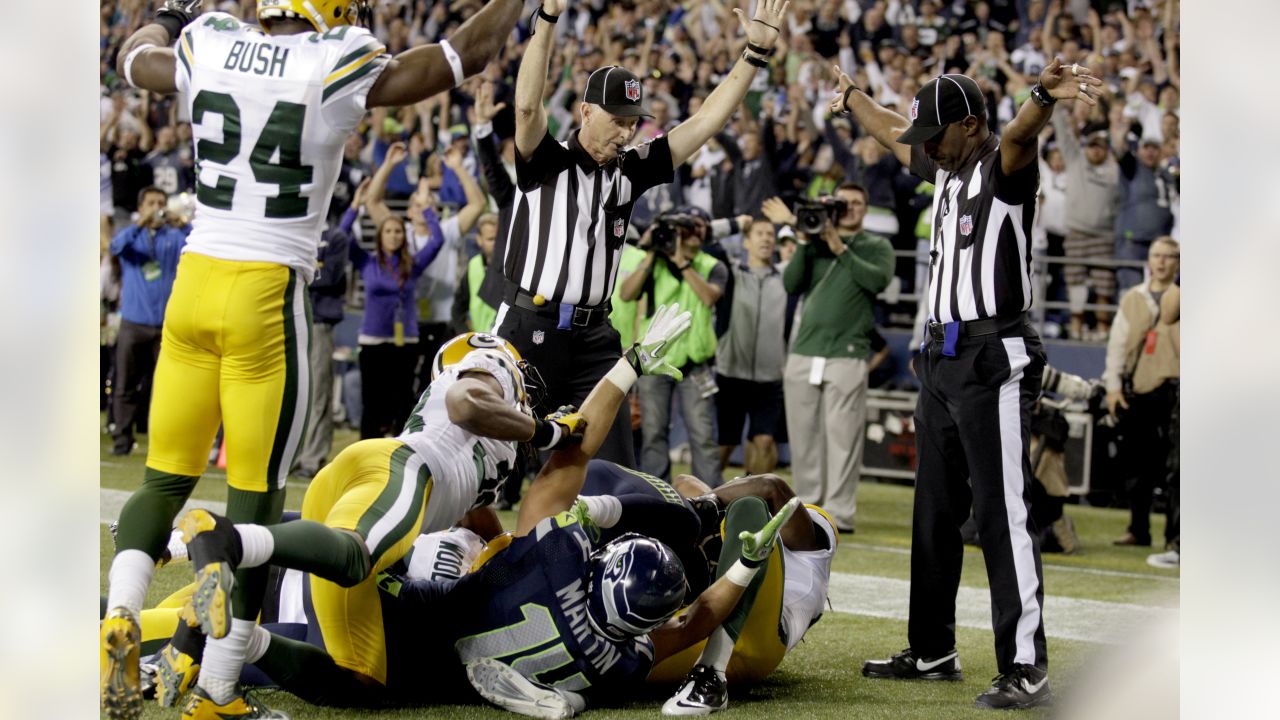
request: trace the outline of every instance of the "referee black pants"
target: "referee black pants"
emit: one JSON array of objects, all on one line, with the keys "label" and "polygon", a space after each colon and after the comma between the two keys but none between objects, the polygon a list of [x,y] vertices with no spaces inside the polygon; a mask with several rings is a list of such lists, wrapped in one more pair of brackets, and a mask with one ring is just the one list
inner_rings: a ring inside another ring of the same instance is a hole
[{"label": "referee black pants", "polygon": [[972,507],[978,527],[991,592],[996,655],[999,673],[1011,672],[1015,663],[1048,668],[1042,617],[1043,582],[1037,531],[1030,513],[1030,498],[1035,481],[1029,459],[1030,414],[1040,391],[1045,358],[1040,339],[1029,326],[1017,326],[997,334],[958,338],[954,356],[943,355],[943,343],[931,340],[915,362],[922,385],[914,418],[918,464],[913,514],[909,624],[909,646],[925,657],[938,657],[955,647],[955,608],[964,554],[960,529]]},{"label": "referee black pants", "polygon": [[[606,318],[589,325],[558,329],[558,319],[504,303],[500,308],[495,333],[513,344],[525,359],[537,369],[546,385],[546,396],[541,407],[534,409],[541,414],[552,412],[562,405],[570,404],[579,407],[596,384],[616,363],[621,356],[620,336]],[[631,424],[630,404],[623,401],[608,435],[595,457],[632,468],[636,466]]]}]

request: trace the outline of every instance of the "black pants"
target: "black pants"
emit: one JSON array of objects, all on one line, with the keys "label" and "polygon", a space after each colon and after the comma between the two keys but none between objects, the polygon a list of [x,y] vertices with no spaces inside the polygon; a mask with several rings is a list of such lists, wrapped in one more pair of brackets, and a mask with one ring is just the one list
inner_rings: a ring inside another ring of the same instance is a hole
[{"label": "black pants", "polygon": [[[577,326],[564,330],[557,329],[557,319],[510,305],[495,332],[513,344],[525,359],[537,369],[546,385],[546,396],[538,412],[543,415],[565,404],[580,406],[595,385],[616,363],[621,356],[620,336],[606,319],[584,327]],[[632,440],[629,403],[623,402],[610,432],[596,456],[634,469],[636,461]]]},{"label": "black pants", "polygon": [[949,652],[955,646],[955,605],[964,555],[960,529],[973,508],[991,588],[997,666],[1000,673],[1012,671],[1014,663],[1048,667],[1042,616],[1043,584],[1037,533],[1029,507],[1034,480],[1029,458],[1030,414],[1039,392],[1045,360],[1040,339],[1028,325],[991,335],[958,338],[955,357],[942,356],[942,343],[931,341],[915,362],[922,386],[915,414],[918,465],[913,513],[909,633],[910,647],[928,658]]},{"label": "black pants", "polygon": [[116,345],[116,355],[113,412],[115,424],[114,443],[117,447],[126,448],[132,446],[135,428],[142,432],[146,425],[146,414],[148,410],[153,376],[159,354],[162,328],[137,324],[122,319]]},{"label": "black pants", "polygon": [[413,393],[414,385],[414,372],[420,351],[415,343],[398,346],[392,343],[360,345],[359,352],[362,408],[360,422],[360,439],[380,438],[389,434],[395,436],[401,432],[415,401]]},{"label": "black pants", "polygon": [[[1136,394],[1128,399],[1129,408],[1122,411],[1121,426],[1123,437],[1122,453],[1126,459],[1124,465],[1128,482],[1131,519],[1129,530],[1142,545],[1151,542],[1150,519],[1153,492],[1156,487],[1165,487],[1170,474],[1169,460],[1172,448],[1171,421],[1175,403],[1175,392],[1171,384],[1167,383],[1148,393]],[[1178,523],[1175,518],[1177,501],[1170,497],[1166,507],[1165,541],[1170,542],[1178,536]]]}]

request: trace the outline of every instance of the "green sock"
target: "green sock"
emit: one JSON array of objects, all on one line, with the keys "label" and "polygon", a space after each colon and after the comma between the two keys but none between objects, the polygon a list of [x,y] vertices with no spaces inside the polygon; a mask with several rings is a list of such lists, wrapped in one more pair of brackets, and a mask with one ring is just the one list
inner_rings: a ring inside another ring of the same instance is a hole
[{"label": "green sock", "polygon": [[[266,492],[254,492],[228,487],[227,518],[236,523],[274,524],[280,521],[286,494],[284,490],[273,490]],[[232,595],[233,617],[242,619],[256,620],[266,588],[268,576],[268,565],[237,569],[235,575],[235,585]]]},{"label": "green sock", "polygon": [[140,550],[157,560],[161,557],[173,527],[174,520],[196,484],[198,477],[169,474],[146,468],[142,486],[132,494],[121,510],[116,541],[117,553],[124,550]]},{"label": "green sock", "polygon": [[350,587],[364,580],[371,570],[371,559],[364,545],[356,535],[329,527],[319,522],[308,520],[300,520],[267,527],[275,541],[271,560],[273,564],[305,571],[334,582],[343,587]]},{"label": "green sock", "polygon": [[[727,572],[741,556],[741,542],[738,536],[743,531],[757,532],[771,519],[766,503],[758,497],[743,497],[731,502],[726,510],[724,540],[717,571],[717,577]],[[767,575],[769,565],[766,560],[749,584],[734,610],[720,627],[736,642],[750,612],[756,596]]]}]

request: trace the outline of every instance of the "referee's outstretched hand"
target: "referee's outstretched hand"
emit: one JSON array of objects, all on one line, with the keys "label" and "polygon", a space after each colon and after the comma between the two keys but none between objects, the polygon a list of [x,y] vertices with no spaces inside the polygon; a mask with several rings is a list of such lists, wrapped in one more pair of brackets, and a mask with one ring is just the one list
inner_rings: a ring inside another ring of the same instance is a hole
[{"label": "referee's outstretched hand", "polygon": [[772,48],[778,37],[790,4],[789,0],[758,0],[755,13],[752,19],[748,21],[744,12],[738,8],[733,9],[750,43],[766,48]]},{"label": "referee's outstretched hand", "polygon": [[1078,64],[1064,65],[1060,57],[1056,57],[1044,68],[1038,81],[1052,97],[1059,99],[1078,99],[1091,106],[1097,104],[1096,95],[1103,84],[1102,80],[1091,75],[1089,69]]}]

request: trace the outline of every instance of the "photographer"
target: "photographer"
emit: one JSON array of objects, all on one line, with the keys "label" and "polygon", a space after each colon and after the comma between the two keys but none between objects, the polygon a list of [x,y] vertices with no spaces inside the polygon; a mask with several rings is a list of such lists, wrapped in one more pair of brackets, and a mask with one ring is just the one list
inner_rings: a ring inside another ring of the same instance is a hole
[{"label": "photographer", "polygon": [[[637,384],[641,405],[643,446],[640,466],[645,472],[670,480],[670,461],[668,451],[671,397],[674,390],[679,392],[682,412],[689,434],[693,474],[713,486],[720,485],[721,469],[712,430],[713,395],[717,390],[711,366],[717,347],[713,307],[724,291],[728,271],[724,264],[702,250],[702,233],[697,219],[687,214],[667,214],[660,216],[643,237],[639,246],[648,254],[621,285],[621,298],[630,301],[646,295],[646,314],[663,305],[675,303],[692,312],[692,327],[667,350],[668,361],[682,372],[682,378],[677,381],[665,376],[646,376]],[[647,314],[636,333],[645,333],[649,319]]]},{"label": "photographer", "polygon": [[783,281],[787,292],[805,294],[784,372],[784,402],[792,455],[793,483],[803,502],[825,507],[842,533],[854,531],[857,491],[863,447],[870,334],[874,327],[873,310],[876,295],[889,284],[894,268],[893,248],[887,239],[862,230],[868,196],[865,188],[855,183],[844,183],[837,189],[835,197],[799,205],[794,215],[775,197],[766,201],[761,209],[772,222],[795,227],[800,248],[784,270]]},{"label": "photographer", "polygon": [[135,426],[145,427],[146,412],[149,405],[151,379],[159,352],[164,313],[176,273],[177,263],[190,228],[185,215],[167,213],[168,195],[152,185],[139,192],[137,203],[138,211],[135,223],[118,232],[110,243],[110,253],[119,260],[121,271],[121,323],[116,345],[116,388],[113,400],[114,429],[112,455],[129,455],[133,447]]}]

